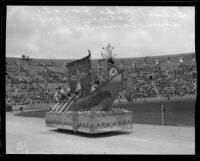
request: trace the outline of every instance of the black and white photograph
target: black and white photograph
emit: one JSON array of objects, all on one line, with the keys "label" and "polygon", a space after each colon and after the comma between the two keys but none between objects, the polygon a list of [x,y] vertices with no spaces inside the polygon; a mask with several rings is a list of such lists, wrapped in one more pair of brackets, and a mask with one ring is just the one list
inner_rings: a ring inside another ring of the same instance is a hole
[{"label": "black and white photograph", "polygon": [[126,154],[185,155],[195,155],[195,108],[197,92],[197,72],[195,42],[195,6],[121,6],[59,5],[7,5],[6,10],[5,85],[5,101],[6,105],[5,124],[6,154],[104,154]]}]

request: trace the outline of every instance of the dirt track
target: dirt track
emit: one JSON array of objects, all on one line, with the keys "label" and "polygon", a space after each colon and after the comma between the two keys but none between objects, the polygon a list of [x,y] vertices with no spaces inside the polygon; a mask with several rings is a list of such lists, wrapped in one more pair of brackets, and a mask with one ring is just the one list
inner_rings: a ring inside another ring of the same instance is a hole
[{"label": "dirt track", "polygon": [[134,124],[133,130],[129,132],[112,132],[100,134],[91,135],[80,133],[76,134],[70,131],[59,131],[45,127],[45,120],[42,118],[18,117],[10,113],[6,113],[6,153],[9,154],[195,154],[195,131],[194,127],[161,126],[157,125],[152,125]]}]

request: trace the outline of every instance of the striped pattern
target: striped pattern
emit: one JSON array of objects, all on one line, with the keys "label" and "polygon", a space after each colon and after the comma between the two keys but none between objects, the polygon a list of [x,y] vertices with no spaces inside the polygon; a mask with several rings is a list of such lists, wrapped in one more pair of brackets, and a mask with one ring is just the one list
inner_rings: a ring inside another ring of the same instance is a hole
[{"label": "striped pattern", "polygon": [[51,111],[52,112],[58,112],[59,113],[67,111],[67,110],[71,105],[73,103],[74,95],[71,97],[70,98],[70,99],[63,102],[60,102],[53,107]]}]

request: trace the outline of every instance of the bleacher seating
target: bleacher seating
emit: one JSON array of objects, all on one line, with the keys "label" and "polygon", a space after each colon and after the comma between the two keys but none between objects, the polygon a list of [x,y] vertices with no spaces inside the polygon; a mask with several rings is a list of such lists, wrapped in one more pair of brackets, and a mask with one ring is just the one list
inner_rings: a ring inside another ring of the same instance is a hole
[{"label": "bleacher seating", "polygon": [[[188,95],[191,96],[196,96],[196,84],[197,80],[196,76],[197,70],[195,64],[188,61],[190,63],[184,63],[174,62],[169,64],[166,62],[158,65],[154,64],[149,64],[144,65],[143,63],[140,64],[136,63],[136,66],[130,63],[127,65],[123,65],[118,62],[117,65],[120,69],[123,69],[122,76],[122,81],[123,91],[121,92],[127,100],[132,101],[139,99],[147,98],[155,98],[159,96],[161,97],[170,98],[183,97]],[[6,83],[15,85],[6,89],[6,99],[9,104],[16,105],[30,103],[55,103],[56,101],[54,95],[57,89],[55,87],[47,88],[43,86],[39,85],[34,85],[31,83],[37,83],[50,84],[60,83],[65,84],[67,80],[66,73],[58,68],[56,71],[56,66],[54,66],[55,70],[49,69],[45,72],[41,70],[43,68],[38,66],[29,67],[29,71],[21,71],[13,70],[14,66],[12,68],[8,68],[8,73],[6,76]],[[97,78],[101,78],[99,84],[101,85],[106,79],[107,72],[106,68],[98,68],[93,66],[92,73],[92,82],[94,83]],[[19,83],[28,84],[30,85],[27,87],[18,87],[18,92],[14,92]],[[5,65],[9,66],[13,65],[10,61]]]}]

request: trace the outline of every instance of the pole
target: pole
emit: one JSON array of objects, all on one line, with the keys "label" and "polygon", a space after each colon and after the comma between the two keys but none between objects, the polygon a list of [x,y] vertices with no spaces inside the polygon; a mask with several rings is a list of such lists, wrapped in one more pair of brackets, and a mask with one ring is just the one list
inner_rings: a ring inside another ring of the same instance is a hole
[{"label": "pole", "polygon": [[165,123],[164,116],[164,108],[162,104],[161,107],[161,113],[162,121],[162,125],[166,124]]}]

